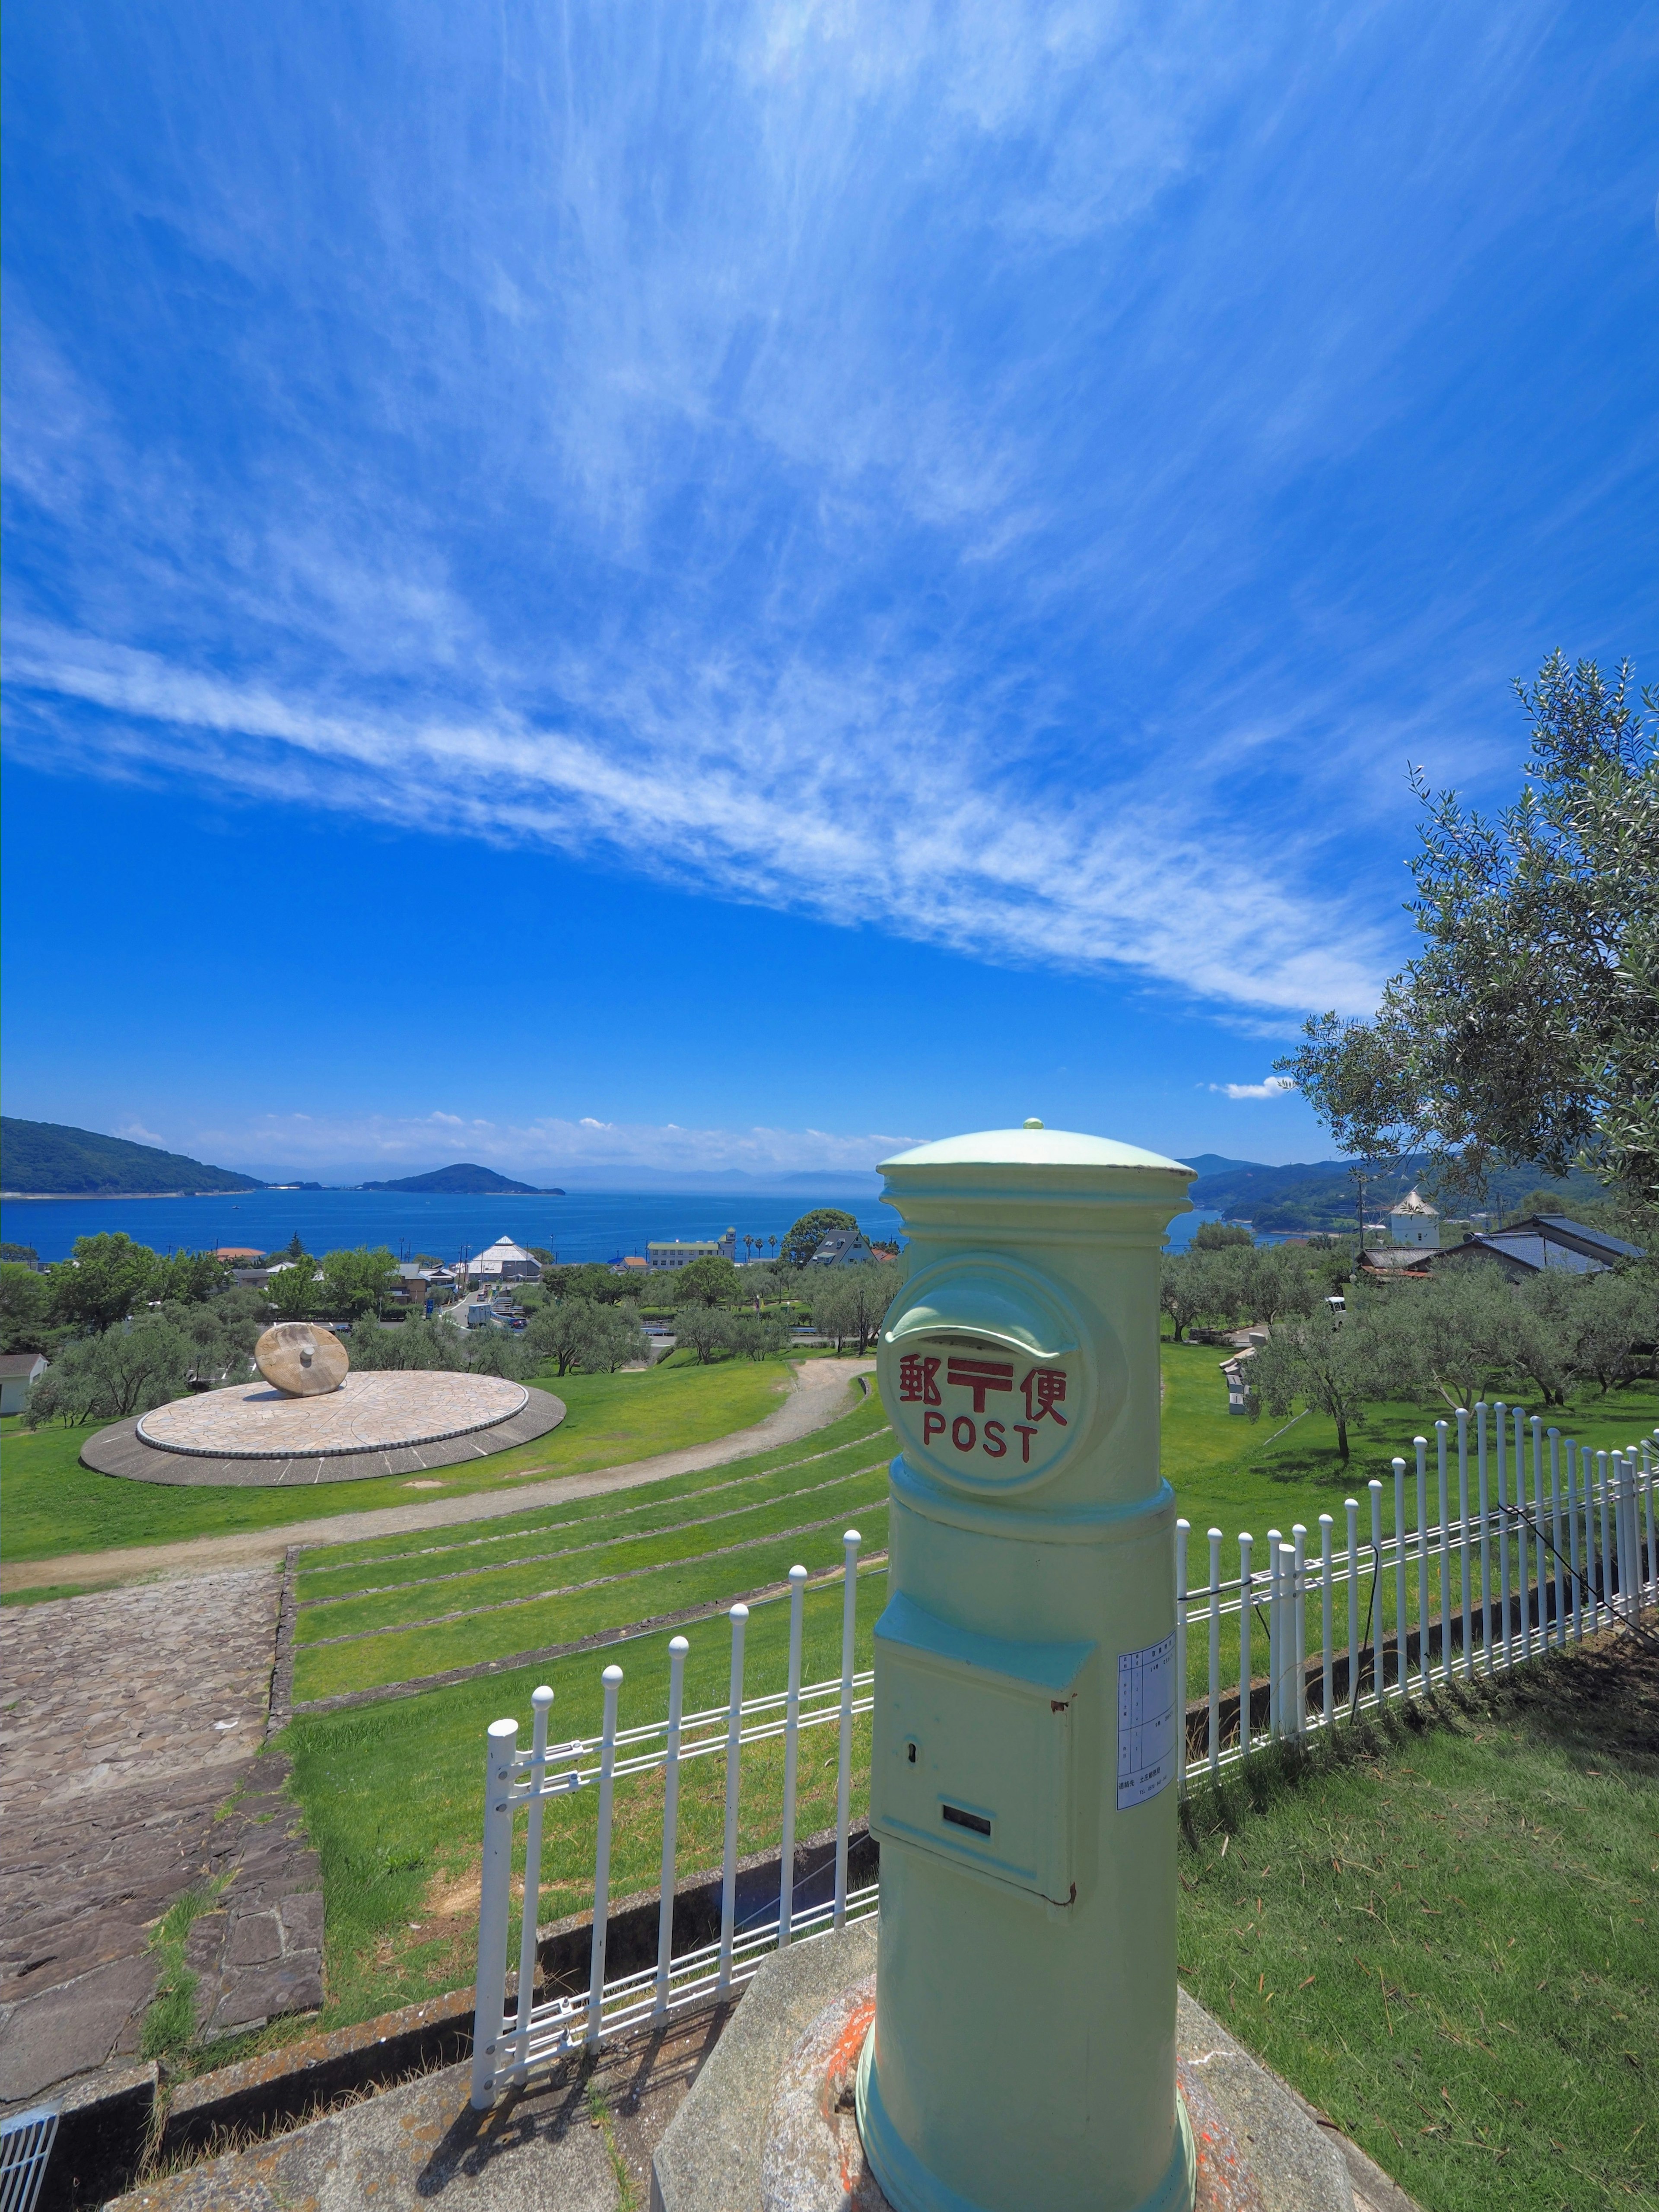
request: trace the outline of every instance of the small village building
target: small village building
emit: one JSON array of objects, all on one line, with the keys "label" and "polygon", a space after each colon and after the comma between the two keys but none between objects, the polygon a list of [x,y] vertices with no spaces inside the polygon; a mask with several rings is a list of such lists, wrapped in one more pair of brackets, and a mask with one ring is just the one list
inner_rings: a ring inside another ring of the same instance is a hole
[{"label": "small village building", "polygon": [[858,1231],[835,1230],[827,1233],[811,1255],[807,1264],[815,1267],[842,1267],[869,1262],[874,1256],[872,1247]]},{"label": "small village building", "polygon": [[1526,1280],[1549,1267],[1582,1275],[1602,1273],[1620,1261],[1642,1257],[1640,1249],[1613,1236],[1565,1217],[1534,1215],[1498,1231],[1467,1237],[1462,1243],[1442,1249],[1434,1255],[1436,1266],[1495,1265],[1513,1282]]},{"label": "small village building", "polygon": [[1378,1280],[1428,1280],[1434,1253],[1425,1247],[1387,1246],[1363,1250],[1358,1262],[1358,1273],[1362,1279]]},{"label": "small village building", "polygon": [[720,1240],[664,1240],[647,1243],[647,1272],[667,1272],[678,1270],[702,1258],[722,1256],[735,1262],[738,1237],[734,1227],[730,1227]]},{"label": "small village building", "polygon": [[644,1255],[629,1255],[620,1256],[611,1263],[611,1271],[617,1275],[629,1279],[648,1273],[648,1262]]},{"label": "small village building", "polygon": [[1437,1249],[1440,1242],[1438,1210],[1422,1198],[1415,1187],[1389,1212],[1389,1221],[1391,1240],[1395,1246],[1419,1249]]},{"label": "small village building", "polygon": [[465,1264],[465,1279],[489,1285],[514,1281],[538,1281],[543,1273],[542,1263],[528,1251],[504,1236]]},{"label": "small village building", "polygon": [[31,1386],[46,1372],[49,1364],[44,1353],[37,1352],[16,1352],[0,1354],[0,1414],[19,1413],[24,1410]]}]

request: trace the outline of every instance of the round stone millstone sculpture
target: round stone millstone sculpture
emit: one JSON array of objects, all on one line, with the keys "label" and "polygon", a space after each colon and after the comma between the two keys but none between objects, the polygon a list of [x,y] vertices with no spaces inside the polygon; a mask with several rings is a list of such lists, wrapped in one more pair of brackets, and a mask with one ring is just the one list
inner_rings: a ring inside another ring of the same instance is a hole
[{"label": "round stone millstone sculpture", "polygon": [[285,1322],[274,1324],[259,1337],[253,1355],[260,1374],[274,1387],[289,1395],[313,1396],[335,1391],[342,1386],[349,1365],[348,1352],[339,1338],[325,1327],[304,1322]]}]

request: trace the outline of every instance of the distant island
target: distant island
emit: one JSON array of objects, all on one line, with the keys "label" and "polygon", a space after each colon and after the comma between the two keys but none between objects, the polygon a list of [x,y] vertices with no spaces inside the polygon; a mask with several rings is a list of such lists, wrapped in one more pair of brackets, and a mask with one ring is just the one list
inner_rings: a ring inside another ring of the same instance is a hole
[{"label": "distant island", "polygon": [[480,1164],[462,1163],[422,1175],[393,1180],[367,1182],[358,1187],[365,1191],[405,1194],[425,1193],[500,1195],[565,1195],[562,1188],[544,1189],[506,1177]]},{"label": "distant island", "polygon": [[216,1194],[256,1191],[265,1187],[257,1179],[152,1146],[65,1125],[0,1116],[0,1184],[7,1196],[137,1196]]}]

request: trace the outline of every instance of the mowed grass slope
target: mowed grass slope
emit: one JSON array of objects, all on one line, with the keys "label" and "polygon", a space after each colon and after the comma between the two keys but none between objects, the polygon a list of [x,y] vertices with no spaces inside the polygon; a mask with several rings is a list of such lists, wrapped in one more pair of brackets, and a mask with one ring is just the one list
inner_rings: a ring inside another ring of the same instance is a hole
[{"label": "mowed grass slope", "polygon": [[537,1376],[532,1382],[563,1399],[568,1412],[561,1427],[532,1443],[482,1460],[437,1470],[416,1490],[410,1478],[398,1476],[287,1488],[173,1487],[97,1474],[78,1462],[82,1445],[100,1427],[44,1426],[31,1433],[15,1415],[0,1424],[0,1510],[3,1510],[3,1556],[14,1561],[273,1528],[290,1522],[495,1489],[505,1483],[583,1474],[714,1440],[760,1422],[784,1399],[792,1378],[786,1360],[732,1360],[701,1367],[678,1354],[647,1371],[607,1375]]},{"label": "mowed grass slope", "polygon": [[426,1675],[635,1626],[781,1581],[797,1559],[819,1571],[840,1562],[842,1529],[855,1521],[871,1552],[885,1546],[886,1455],[892,1442],[879,1401],[872,1394],[838,1422],[787,1448],[610,1498],[574,1502],[471,1535],[441,1532],[310,1555],[301,1580],[295,1694],[298,1704]]}]

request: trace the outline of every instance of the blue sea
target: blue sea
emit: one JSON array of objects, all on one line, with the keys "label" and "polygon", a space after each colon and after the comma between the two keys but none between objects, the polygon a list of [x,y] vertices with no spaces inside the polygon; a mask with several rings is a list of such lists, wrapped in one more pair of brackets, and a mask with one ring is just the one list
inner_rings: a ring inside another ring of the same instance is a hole
[{"label": "blue sea", "polygon": [[[77,1237],[120,1231],[159,1251],[241,1247],[271,1251],[296,1234],[315,1255],[343,1247],[385,1245],[400,1258],[428,1254],[445,1262],[481,1249],[505,1235],[521,1244],[550,1248],[562,1262],[610,1261],[629,1253],[642,1254],[651,1240],[717,1238],[735,1226],[739,1259],[751,1256],[744,1237],[754,1237],[768,1256],[800,1214],[822,1205],[843,1207],[878,1241],[897,1241],[903,1234],[897,1213],[865,1192],[839,1195],[832,1189],[768,1194],[748,1188],[739,1194],[580,1190],[562,1197],[487,1197],[338,1190],[251,1192],[186,1198],[9,1199],[0,1203],[0,1238],[34,1247],[44,1262],[68,1256]],[[1210,1212],[1200,1210],[1180,1218],[1170,1233],[1172,1244],[1183,1245]]]}]

